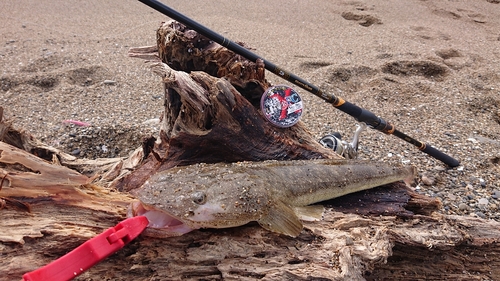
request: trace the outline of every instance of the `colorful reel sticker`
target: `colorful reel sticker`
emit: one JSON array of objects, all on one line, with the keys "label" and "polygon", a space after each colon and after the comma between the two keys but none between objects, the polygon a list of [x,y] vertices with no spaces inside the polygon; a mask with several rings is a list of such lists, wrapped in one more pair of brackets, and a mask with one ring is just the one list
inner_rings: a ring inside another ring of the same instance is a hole
[{"label": "colorful reel sticker", "polygon": [[261,109],[266,119],[276,126],[284,128],[295,125],[300,119],[303,112],[303,103],[298,93],[293,89],[285,85],[278,85],[269,88],[265,91],[261,99]]}]

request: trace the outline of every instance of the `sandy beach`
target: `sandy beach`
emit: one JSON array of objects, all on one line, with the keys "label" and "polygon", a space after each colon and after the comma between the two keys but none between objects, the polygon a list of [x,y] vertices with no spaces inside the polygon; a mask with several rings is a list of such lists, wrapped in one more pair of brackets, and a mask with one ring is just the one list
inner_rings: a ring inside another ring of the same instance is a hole
[{"label": "sandy beach", "polygon": [[[371,129],[362,134],[358,158],[409,164],[417,167],[419,176],[416,188],[421,193],[440,198],[443,203],[443,213],[468,215],[500,220],[500,4],[497,0],[459,1],[337,1],[172,1],[164,3],[233,41],[243,41],[262,57],[328,91],[373,112],[394,124],[399,130],[460,160],[461,166],[451,169],[398,138]],[[128,48],[155,44],[155,32],[161,22],[169,19],[137,1],[3,1],[0,6],[3,15],[0,19],[0,106],[4,107],[4,116],[46,143],[83,158],[125,156],[139,145],[141,136],[158,130],[156,121],[162,110],[162,85],[142,61],[127,57]],[[306,110],[302,120],[317,139],[328,133],[338,131],[348,140],[356,128],[356,121],[310,93],[297,88],[303,98]],[[65,124],[64,120],[76,120],[89,123],[89,128]],[[266,77],[274,84],[283,83],[292,85],[269,72]]]}]

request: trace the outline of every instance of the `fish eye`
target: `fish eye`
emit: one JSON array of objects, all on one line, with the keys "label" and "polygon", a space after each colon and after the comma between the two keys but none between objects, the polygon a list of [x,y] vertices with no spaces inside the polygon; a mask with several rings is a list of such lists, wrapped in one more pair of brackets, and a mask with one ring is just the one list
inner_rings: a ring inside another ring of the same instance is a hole
[{"label": "fish eye", "polygon": [[195,192],[192,196],[192,198],[193,202],[199,205],[203,205],[206,201],[206,194],[203,192]]}]

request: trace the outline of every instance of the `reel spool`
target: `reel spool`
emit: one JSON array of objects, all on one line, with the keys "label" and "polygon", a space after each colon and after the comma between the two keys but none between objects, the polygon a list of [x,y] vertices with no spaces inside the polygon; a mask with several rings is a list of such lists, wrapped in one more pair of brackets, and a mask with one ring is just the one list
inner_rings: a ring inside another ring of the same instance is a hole
[{"label": "reel spool", "polygon": [[303,112],[303,103],[301,98],[295,90],[285,85],[277,85],[267,89],[262,96],[261,101],[261,110],[267,120],[277,127],[286,128],[295,125],[300,119]]}]

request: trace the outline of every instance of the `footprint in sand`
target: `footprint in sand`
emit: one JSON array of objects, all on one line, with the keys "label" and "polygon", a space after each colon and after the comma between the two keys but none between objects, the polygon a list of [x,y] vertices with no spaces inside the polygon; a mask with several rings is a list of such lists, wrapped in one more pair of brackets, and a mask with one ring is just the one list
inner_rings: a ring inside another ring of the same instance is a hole
[{"label": "footprint in sand", "polygon": [[11,77],[9,77],[3,76],[5,77],[0,77],[0,90],[6,92],[13,88],[14,88],[19,85],[20,82],[17,80]]},{"label": "footprint in sand", "polygon": [[[58,85],[60,80],[59,77],[63,77],[67,78],[68,82],[75,85],[88,86],[104,80],[107,71],[103,67],[95,65],[91,65],[84,67],[73,69],[66,69],[62,67],[73,62],[73,59],[66,57],[53,54],[34,60],[25,66],[20,71],[37,74],[30,78],[24,79],[26,83],[48,90]],[[12,84],[15,79],[11,79],[12,81],[5,80],[2,84],[2,88],[9,88],[8,84]]]},{"label": "footprint in sand", "polygon": [[347,20],[356,21],[357,21],[359,25],[366,27],[368,27],[374,24],[382,24],[382,21],[376,17],[375,17],[371,15],[358,14],[351,12],[342,12],[342,17]]},{"label": "footprint in sand", "polygon": [[90,66],[86,67],[74,69],[67,72],[67,77],[69,78],[69,82],[76,85],[88,86],[104,80],[105,69],[99,66]]},{"label": "footprint in sand", "polygon": [[458,50],[454,49],[443,49],[435,52],[436,54],[437,55],[443,59],[446,60],[451,58],[462,57],[461,53]]},{"label": "footprint in sand", "polygon": [[422,76],[429,79],[441,80],[448,72],[448,67],[444,66],[431,61],[394,61],[384,65],[382,68],[382,72],[399,76]]},{"label": "footprint in sand", "polygon": [[67,58],[54,56],[48,56],[33,61],[21,68],[21,72],[25,72],[25,75],[19,76],[4,76],[0,77],[0,90],[5,92],[23,85],[29,85],[34,86],[43,91],[50,91],[60,85],[61,81],[66,80],[69,84],[84,86],[89,86],[105,80],[104,78],[107,72],[106,69],[100,66],[93,65],[74,69],[59,69],[58,66],[69,61]]},{"label": "footprint in sand", "polygon": [[0,90],[6,92],[19,86],[25,85],[29,85],[34,86],[38,88],[43,91],[49,91],[58,86],[60,82],[59,78],[55,75],[51,74],[46,74],[42,73],[42,74],[23,76],[24,77],[6,76],[0,77]]},{"label": "footprint in sand", "polygon": [[467,106],[468,110],[472,112],[477,116],[487,114],[485,115],[490,115],[490,118],[500,124],[500,99],[493,96],[487,96],[483,97],[473,97],[474,102],[469,103]]},{"label": "footprint in sand", "polygon": [[57,70],[63,65],[68,64],[73,62],[72,58],[61,56],[53,54],[54,55],[47,55],[32,61],[25,66],[21,68],[21,71],[26,72],[48,72],[53,70]]},{"label": "footprint in sand", "polygon": [[452,36],[448,34],[438,30],[434,30],[426,27],[418,26],[410,26],[410,29],[416,31],[416,38],[427,40],[442,40],[446,41],[451,40]]},{"label": "footprint in sand", "polygon": [[464,21],[471,20],[477,23],[486,23],[486,16],[484,16],[484,15],[471,10],[459,9],[457,9],[455,13],[455,11],[450,11],[442,9],[437,9],[433,11],[433,14],[446,18],[448,18],[456,20],[466,20]]},{"label": "footprint in sand", "polygon": [[457,20],[462,18],[462,15],[461,15],[457,12],[450,11],[442,9],[437,9],[433,11],[433,14],[437,15],[441,17]]},{"label": "footprint in sand", "polygon": [[370,77],[376,74],[378,70],[365,66],[355,66],[351,67],[340,67],[332,69],[330,77],[327,79],[331,82],[346,82],[350,80],[357,79],[365,79]]},{"label": "footprint in sand", "polygon": [[331,65],[333,63],[318,61],[308,61],[310,62],[305,62],[300,64],[300,68],[305,71],[309,71],[314,70]]},{"label": "footprint in sand", "polygon": [[26,82],[43,90],[44,91],[49,91],[51,90],[59,84],[59,80],[56,76],[52,75],[48,75],[40,76],[36,75],[33,77],[28,79]]},{"label": "footprint in sand", "polygon": [[357,91],[363,88],[367,83],[370,79],[378,73],[378,70],[367,66],[359,65],[361,66],[354,66],[338,67],[328,70],[329,74],[327,77],[327,82],[330,84],[343,91]]},{"label": "footprint in sand", "polygon": [[450,68],[455,70],[459,70],[465,67],[470,67],[482,61],[482,58],[476,55],[468,55],[458,50],[453,48],[445,49],[438,50],[434,53],[442,59],[444,64]]}]

